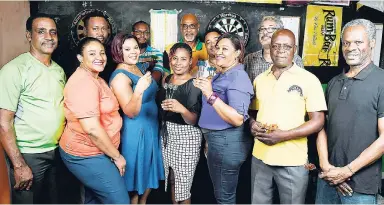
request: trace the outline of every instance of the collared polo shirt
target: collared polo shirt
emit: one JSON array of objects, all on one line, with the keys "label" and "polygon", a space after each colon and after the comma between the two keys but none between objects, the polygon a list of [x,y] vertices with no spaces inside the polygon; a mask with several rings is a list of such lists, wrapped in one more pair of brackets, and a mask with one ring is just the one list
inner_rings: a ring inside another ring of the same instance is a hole
[{"label": "collared polo shirt", "polygon": [[[266,61],[263,56],[263,50],[259,50],[259,51],[252,53],[248,54],[245,58],[244,60],[245,70],[248,74],[251,81],[252,83],[256,77],[260,74],[267,70],[272,64],[272,63]],[[296,54],[295,53],[293,60],[293,62],[297,65],[302,68],[304,68],[303,62],[301,58],[301,57]],[[252,110],[256,110],[256,102],[254,98],[251,103],[250,108]]]},{"label": "collared polo shirt", "polygon": [[[193,77],[196,77],[198,69],[198,68],[197,64],[198,60],[208,60],[208,55],[207,50],[205,44],[198,39],[197,40],[196,44],[192,49],[192,64],[191,68],[192,68],[190,73],[191,73]],[[166,52],[169,54],[171,47],[175,44],[171,44],[166,47]],[[183,43],[183,39],[178,42]],[[171,68],[171,73],[173,73],[172,69]]]},{"label": "collared polo shirt", "polygon": [[[326,94],[329,111],[327,125],[326,129],[328,146],[329,160],[332,165],[339,167],[345,166],[354,160],[379,137],[378,128],[378,118],[384,117],[384,71],[380,68],[371,63],[354,77],[350,78],[343,73],[335,77],[329,82]],[[352,189],[356,192],[367,194],[377,194],[381,184],[381,159],[379,159],[355,173],[348,182]]]},{"label": "collared polo shirt", "polygon": [[[273,124],[277,124],[279,129],[284,130],[290,130],[298,127],[305,123],[305,117],[307,112],[315,112],[327,110],[324,94],[320,82],[316,76],[294,64],[291,68],[282,73],[278,80],[274,77],[271,67],[257,77],[254,82],[254,86],[258,111],[257,120],[262,123]],[[261,160],[266,164],[274,166],[297,166],[304,165],[307,161],[307,139],[305,135],[302,138],[286,141],[270,146],[263,143],[255,139],[253,151],[253,156]]]},{"label": "collared polo shirt", "polygon": [[14,126],[16,134],[16,143],[21,153],[42,153],[50,151],[56,148],[60,137],[63,131],[65,125],[65,121],[63,105],[63,91],[66,79],[63,69],[52,60],[49,68],[43,64],[28,52],[20,55],[5,65],[0,71],[0,108],[15,112]]}]

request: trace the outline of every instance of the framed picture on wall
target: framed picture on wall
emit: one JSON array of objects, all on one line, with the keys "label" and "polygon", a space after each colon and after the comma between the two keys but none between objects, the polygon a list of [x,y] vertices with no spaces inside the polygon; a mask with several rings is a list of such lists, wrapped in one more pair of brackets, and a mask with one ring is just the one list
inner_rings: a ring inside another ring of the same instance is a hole
[{"label": "framed picture on wall", "polygon": [[372,60],[376,66],[379,66],[380,62],[380,58],[382,42],[383,28],[383,24],[379,24],[377,23],[375,24],[376,30],[376,39],[375,46],[373,52],[371,56],[372,56]]},{"label": "framed picture on wall", "polygon": [[336,5],[343,6],[349,6],[350,4],[350,0],[314,0],[316,1],[312,1],[312,3],[319,4],[324,4],[338,6]]}]

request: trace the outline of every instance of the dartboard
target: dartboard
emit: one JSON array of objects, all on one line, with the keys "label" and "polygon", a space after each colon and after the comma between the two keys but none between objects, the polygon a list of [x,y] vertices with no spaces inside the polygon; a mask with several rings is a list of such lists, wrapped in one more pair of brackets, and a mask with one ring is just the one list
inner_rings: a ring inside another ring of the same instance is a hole
[{"label": "dartboard", "polygon": [[84,22],[83,20],[88,14],[96,12],[99,14],[103,15],[110,25],[111,26],[110,31],[111,32],[110,37],[114,35],[116,33],[117,29],[114,21],[110,15],[105,11],[103,11],[96,9],[85,9],[77,14],[71,25],[71,35],[73,42],[77,45],[80,40],[85,37],[85,33]]},{"label": "dartboard", "polygon": [[249,36],[249,30],[247,22],[240,15],[233,13],[221,13],[212,18],[208,25],[208,29],[210,29],[214,28],[218,29],[224,33],[235,33],[240,36],[244,38],[245,45],[247,44]]}]

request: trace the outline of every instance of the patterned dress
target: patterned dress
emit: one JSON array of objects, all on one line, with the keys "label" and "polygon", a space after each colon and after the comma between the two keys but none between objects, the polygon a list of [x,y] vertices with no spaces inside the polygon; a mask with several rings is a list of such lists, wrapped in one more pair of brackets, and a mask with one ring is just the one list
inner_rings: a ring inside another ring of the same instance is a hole
[{"label": "patterned dress", "polygon": [[[169,172],[169,167],[173,170],[175,178],[175,201],[182,201],[192,197],[190,192],[196,167],[199,160],[202,136],[200,129],[196,126],[187,124],[182,117],[181,114],[162,110],[162,146],[163,160],[166,180],[165,187],[165,192],[167,189],[167,183]],[[168,83],[172,75],[171,75],[166,78],[165,85],[160,91],[161,100],[164,100],[166,97],[176,99],[185,107],[190,111],[199,115],[201,108],[201,91],[194,86],[191,79],[183,84],[176,86]]]}]

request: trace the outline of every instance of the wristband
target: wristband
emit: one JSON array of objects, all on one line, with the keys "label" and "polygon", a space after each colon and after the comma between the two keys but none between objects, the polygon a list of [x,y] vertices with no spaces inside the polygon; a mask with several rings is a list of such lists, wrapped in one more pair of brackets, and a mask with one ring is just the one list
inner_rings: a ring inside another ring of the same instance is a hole
[{"label": "wristband", "polygon": [[211,96],[208,98],[207,103],[211,105],[212,106],[215,102],[218,97],[219,99],[219,97],[214,91]]},{"label": "wristband", "polygon": [[345,166],[349,169],[353,176],[355,174],[349,166],[350,165]]}]

